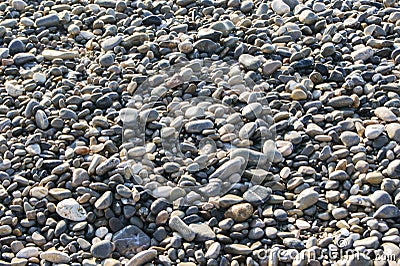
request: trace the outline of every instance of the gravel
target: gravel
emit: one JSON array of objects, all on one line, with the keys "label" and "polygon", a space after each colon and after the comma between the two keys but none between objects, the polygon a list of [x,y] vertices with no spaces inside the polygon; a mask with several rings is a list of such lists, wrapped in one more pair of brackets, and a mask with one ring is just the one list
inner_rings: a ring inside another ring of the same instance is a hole
[{"label": "gravel", "polygon": [[[95,0],[87,2],[68,0],[31,1],[12,0],[0,2],[0,232],[0,265],[173,265],[185,266],[200,265],[368,265],[384,254],[390,266],[400,264],[400,110],[400,7],[398,1],[313,1],[279,0],[268,1],[236,0],[223,1],[207,0],[147,1]],[[352,252],[341,257],[274,256],[283,250],[291,254],[329,254],[337,249]]]}]

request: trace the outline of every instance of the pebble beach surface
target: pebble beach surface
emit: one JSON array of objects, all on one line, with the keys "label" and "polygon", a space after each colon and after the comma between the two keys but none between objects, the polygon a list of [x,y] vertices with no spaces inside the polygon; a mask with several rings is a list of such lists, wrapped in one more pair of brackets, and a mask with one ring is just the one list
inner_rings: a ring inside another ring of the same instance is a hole
[{"label": "pebble beach surface", "polygon": [[292,0],[178,0],[134,1],[112,0],[49,0],[41,1],[5,0],[0,5],[0,265],[99,265],[258,266],[293,265],[394,266],[400,264],[400,5],[398,1]]}]

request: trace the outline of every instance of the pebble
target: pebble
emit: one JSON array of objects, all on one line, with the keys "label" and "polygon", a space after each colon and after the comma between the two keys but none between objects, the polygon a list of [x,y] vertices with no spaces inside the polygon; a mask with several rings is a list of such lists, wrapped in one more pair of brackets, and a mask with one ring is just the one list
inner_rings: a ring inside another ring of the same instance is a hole
[{"label": "pebble", "polygon": [[215,242],[211,244],[207,250],[207,252],[205,254],[205,258],[210,259],[214,259],[218,258],[219,255],[221,250],[221,244],[217,242]]},{"label": "pebble", "polygon": [[365,129],[365,136],[369,139],[375,139],[377,138],[384,132],[385,128],[383,125],[368,125]]},{"label": "pebble", "polygon": [[188,41],[184,42],[183,42],[178,45],[178,48],[180,52],[185,53],[189,53],[193,51],[194,47],[193,43],[192,43]]},{"label": "pebble", "polygon": [[304,248],[304,244],[300,239],[294,238],[287,238],[283,239],[283,245],[288,248],[293,249],[302,249]]},{"label": "pebble", "polygon": [[133,257],[127,262],[127,266],[140,266],[152,261],[152,260],[156,258],[157,254],[157,251],[155,250],[145,250],[147,251],[142,251]]},{"label": "pebble", "polygon": [[287,14],[290,12],[290,7],[281,0],[273,0],[271,4],[271,6],[274,12],[278,14],[278,15],[282,15]]},{"label": "pebble", "polygon": [[197,41],[192,46],[200,52],[204,52],[209,53],[218,49],[219,47],[219,45],[213,41],[211,40],[206,39],[202,39]]},{"label": "pebble", "polygon": [[235,204],[240,203],[243,201],[243,198],[235,195],[229,194],[227,194],[220,198],[219,201],[218,200],[220,206],[225,208],[228,207],[229,207]]},{"label": "pebble", "polygon": [[232,254],[239,255],[247,255],[251,253],[252,251],[250,248],[244,245],[240,244],[229,244],[224,247],[225,252],[228,252]]},{"label": "pebble", "polygon": [[35,187],[30,190],[30,195],[33,197],[40,199],[45,198],[48,194],[49,191],[48,188],[44,187]]},{"label": "pebble", "polygon": [[133,251],[137,249],[147,249],[150,245],[150,237],[145,233],[141,229],[134,225],[128,225],[114,234],[112,240],[115,246],[116,251],[122,254],[128,254]]},{"label": "pebble", "polygon": [[396,245],[392,243],[384,243],[381,245],[383,248],[384,254],[394,254],[396,257],[397,259],[400,255],[400,248]]},{"label": "pebble", "polygon": [[34,55],[29,53],[19,53],[13,56],[13,61],[15,64],[20,66],[21,65],[35,61],[36,59]]},{"label": "pebble", "polygon": [[200,133],[204,130],[208,129],[212,129],[214,125],[212,121],[204,119],[203,120],[199,120],[188,122],[185,126],[185,130],[189,133]]},{"label": "pebble", "polygon": [[261,60],[256,57],[255,57],[251,55],[246,54],[242,54],[239,58],[239,62],[248,70],[257,70],[261,65]]},{"label": "pebble", "polygon": [[101,163],[96,167],[95,172],[99,175],[104,175],[109,171],[118,165],[120,161],[118,158],[110,158]]},{"label": "pebble", "polygon": [[36,247],[27,247],[23,248],[16,253],[16,257],[19,258],[24,258],[28,259],[31,258],[35,258],[39,256],[39,249]]},{"label": "pebble", "polygon": [[106,209],[111,206],[111,205],[113,201],[113,195],[111,191],[106,191],[102,196],[98,198],[94,205],[96,208],[97,209],[101,210]]},{"label": "pebble", "polygon": [[386,122],[392,122],[397,121],[397,117],[396,116],[389,108],[385,107],[377,107],[374,112],[377,117]]},{"label": "pebble", "polygon": [[321,55],[325,57],[326,57],[330,56],[334,54],[336,50],[334,44],[329,42],[330,43],[326,43],[322,45],[321,50]]},{"label": "pebble", "polygon": [[186,241],[190,241],[194,240],[196,233],[177,216],[173,216],[172,218],[171,216],[169,223],[169,227],[173,230],[179,233]]},{"label": "pebble", "polygon": [[71,60],[79,56],[79,55],[77,52],[73,51],[67,51],[55,50],[45,49],[42,53],[43,58],[49,60],[60,59],[67,60]]},{"label": "pebble", "polygon": [[245,221],[249,218],[250,218],[253,213],[253,208],[251,204],[247,203],[239,203],[241,204],[236,204],[230,207],[225,213],[225,217],[227,218],[231,218],[235,221],[237,222],[241,222]]},{"label": "pebble", "polygon": [[35,119],[37,126],[41,129],[46,130],[49,126],[49,122],[48,118],[46,114],[43,110],[38,110],[35,115]]},{"label": "pebble", "polygon": [[106,51],[111,50],[121,43],[123,38],[120,36],[117,36],[109,38],[101,43],[101,47]]},{"label": "pebble", "polygon": [[291,94],[291,98],[294,100],[303,100],[307,99],[307,95],[303,90],[299,89],[294,89],[296,90],[293,90]]},{"label": "pebble", "polygon": [[392,200],[390,194],[383,190],[376,190],[370,197],[370,199],[372,203],[377,208],[381,207],[383,205],[388,204],[392,204]]},{"label": "pebble", "polygon": [[162,21],[162,19],[158,16],[155,15],[151,15],[146,17],[142,20],[143,25],[149,26],[150,25],[154,25],[158,26],[161,25]]},{"label": "pebble", "polygon": [[0,236],[4,236],[9,235],[12,233],[12,228],[8,225],[4,225],[0,226]]},{"label": "pebble", "polygon": [[359,144],[360,142],[360,138],[356,133],[348,131],[344,131],[340,136],[340,139],[343,143],[345,145],[348,147],[354,146]]},{"label": "pebble", "polygon": [[354,241],[353,245],[354,247],[358,247],[362,246],[363,247],[376,249],[378,246],[379,241],[377,236],[373,236],[358,240],[356,240]]},{"label": "pebble", "polygon": [[297,196],[296,201],[296,207],[300,209],[300,210],[304,210],[312,206],[318,202],[319,196],[318,192],[317,192],[312,188],[308,188],[304,190]]},{"label": "pebble", "polygon": [[397,206],[396,206],[392,204],[385,204],[380,207],[376,211],[374,214],[374,218],[379,218],[383,219],[394,218],[400,217],[400,211]]},{"label": "pebble", "polygon": [[214,240],[216,236],[212,229],[205,223],[201,223],[197,224],[190,224],[189,227],[191,229],[196,233],[195,241],[199,241],[201,242],[210,240]]},{"label": "pebble", "polygon": [[13,0],[12,3],[12,7],[17,10],[20,11],[24,10],[25,9],[27,5],[24,1],[20,0]]},{"label": "pebble", "polygon": [[114,247],[112,243],[108,240],[103,240],[98,242],[93,245],[92,246],[90,250],[91,254],[96,258],[104,259],[110,256],[112,252]]},{"label": "pebble", "polygon": [[385,126],[385,129],[389,138],[395,140],[396,142],[400,142],[400,124],[398,123],[390,123]]},{"label": "pebble", "polygon": [[335,219],[339,220],[343,219],[348,216],[348,212],[347,209],[343,208],[339,207],[341,208],[336,208],[332,210],[332,215]]},{"label": "pebble", "polygon": [[231,31],[235,29],[235,26],[232,21],[228,20],[223,20],[225,21],[218,21],[211,24],[210,27],[211,29],[222,32],[225,36],[229,34]]},{"label": "pebble", "polygon": [[243,199],[248,202],[252,204],[252,205],[256,205],[265,203],[270,197],[272,191],[267,188],[263,186],[257,185],[255,185],[248,189],[243,195]]},{"label": "pebble", "polygon": [[374,52],[372,48],[370,47],[366,47],[358,49],[351,53],[351,55],[354,61],[360,61],[358,60],[366,61],[371,58],[374,54]]},{"label": "pebble", "polygon": [[296,224],[297,228],[299,228],[301,230],[306,230],[310,228],[311,226],[308,222],[301,220],[296,220]]},{"label": "pebble", "polygon": [[263,63],[262,70],[264,75],[271,75],[276,72],[276,71],[282,67],[282,62],[278,61],[267,61],[264,65]]},{"label": "pebble", "polygon": [[9,54],[13,56],[14,55],[16,54],[25,52],[26,46],[25,48],[25,44],[22,41],[18,39],[15,39],[11,41],[8,46],[9,52]]},{"label": "pebble", "polygon": [[88,172],[85,169],[79,168],[73,170],[71,185],[74,187],[79,187],[83,182],[88,181],[89,181],[89,176]]},{"label": "pebble", "polygon": [[107,54],[105,55],[104,55],[99,58],[99,62],[101,66],[106,67],[107,67],[111,66],[114,62],[114,58],[111,54]]},{"label": "pebble", "polygon": [[57,209],[56,207],[57,214],[61,216],[63,218],[68,219],[74,221],[82,221],[86,220],[86,215],[87,215],[86,211],[76,200],[72,198],[68,198],[61,201],[57,204]]},{"label": "pebble", "polygon": [[68,263],[70,262],[70,258],[67,254],[60,251],[54,250],[47,250],[47,251],[40,253],[40,258],[49,262],[62,264],[63,263]]},{"label": "pebble", "polygon": [[304,11],[300,13],[299,17],[299,21],[307,25],[315,24],[317,22],[318,18],[318,17],[315,13],[310,10],[304,10]]},{"label": "pebble", "polygon": [[398,159],[396,159],[389,163],[389,165],[387,167],[387,175],[391,178],[400,178],[400,160]]},{"label": "pebble", "polygon": [[59,18],[57,14],[51,14],[44,16],[37,19],[36,19],[35,23],[37,27],[47,27],[58,26],[59,24]]},{"label": "pebble", "polygon": [[348,107],[349,107],[353,104],[354,100],[351,97],[347,96],[338,96],[333,98],[328,101],[328,105],[329,105],[335,108]]},{"label": "pebble", "polygon": [[43,83],[41,84],[45,83],[46,79],[46,76],[42,73],[34,73],[33,76],[33,80],[34,80],[39,83]]}]

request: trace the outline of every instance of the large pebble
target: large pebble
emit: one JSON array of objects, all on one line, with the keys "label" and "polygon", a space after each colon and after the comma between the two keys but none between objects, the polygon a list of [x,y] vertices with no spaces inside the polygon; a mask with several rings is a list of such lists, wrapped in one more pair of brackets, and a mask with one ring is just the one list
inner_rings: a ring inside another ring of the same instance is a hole
[{"label": "large pebble", "polygon": [[357,133],[352,132],[348,131],[344,131],[340,136],[340,138],[344,145],[348,146],[349,147],[357,145],[360,143],[360,138],[357,134]]},{"label": "large pebble", "polygon": [[372,48],[370,47],[364,47],[366,48],[361,48],[351,53],[351,55],[354,61],[363,60],[361,61],[366,61],[373,56],[374,52]]},{"label": "large pebble", "polygon": [[400,124],[398,123],[389,123],[391,124],[387,124],[385,128],[388,136],[389,138],[394,140],[400,143]]},{"label": "large pebble", "polygon": [[318,192],[316,192],[313,188],[309,188],[304,190],[297,196],[295,204],[296,204],[296,207],[302,210],[304,210],[312,206],[318,202],[319,196]]},{"label": "large pebble", "polygon": [[245,221],[249,218],[250,218],[253,213],[253,208],[251,204],[247,203],[242,203],[231,206],[225,213],[225,217],[227,218],[231,218],[237,222],[241,222]]},{"label": "large pebble", "polygon": [[145,250],[147,251],[142,251],[137,254],[128,261],[126,265],[129,266],[141,266],[149,262],[156,258],[157,254],[157,251],[155,250]]},{"label": "large pebble", "polygon": [[150,237],[145,233],[141,229],[134,225],[129,225],[114,234],[112,240],[115,245],[115,249],[121,254],[129,254],[136,251],[138,249],[147,249],[150,245]]},{"label": "large pebble", "polygon": [[47,27],[58,26],[59,24],[59,18],[57,14],[51,14],[49,15],[48,15],[38,18],[35,23],[36,23],[37,27]]},{"label": "large pebble", "polygon": [[238,244],[229,244],[224,247],[224,250],[229,253],[239,255],[247,255],[251,253],[252,252],[251,248],[247,247],[246,245]]},{"label": "large pebble", "polygon": [[39,256],[39,249],[36,247],[27,247],[23,248],[16,253],[16,257],[19,258],[27,258],[27,259],[31,258],[35,258]]},{"label": "large pebble", "polygon": [[235,27],[235,26],[232,21],[228,20],[224,20],[226,21],[221,21],[215,22],[212,24],[211,24],[210,28],[223,33],[223,35],[228,35]]},{"label": "large pebble", "polygon": [[376,116],[386,122],[393,122],[397,120],[397,119],[396,115],[388,108],[386,107],[377,107],[374,112]]},{"label": "large pebble", "polygon": [[396,206],[392,204],[385,204],[380,207],[376,211],[374,214],[374,218],[380,218],[384,219],[395,218],[400,217],[400,211],[397,206]]},{"label": "large pebble", "polygon": [[255,185],[248,189],[243,195],[243,199],[248,202],[254,205],[265,203],[270,197],[272,192],[271,189],[265,187],[260,185]]},{"label": "large pebble", "polygon": [[35,119],[36,123],[39,128],[44,130],[48,128],[49,126],[49,122],[48,118],[46,114],[43,110],[38,110],[35,115]]},{"label": "large pebble", "polygon": [[198,120],[189,122],[185,124],[185,128],[188,133],[200,133],[204,130],[208,129],[212,129],[214,125],[212,121],[210,120],[205,119],[203,120]]},{"label": "large pebble", "polygon": [[68,198],[63,200],[58,203],[56,208],[57,214],[66,219],[68,219],[74,221],[82,221],[86,220],[87,215],[86,211],[76,200],[72,198]]},{"label": "large pebble", "polygon": [[117,36],[109,38],[101,43],[101,47],[106,51],[111,50],[115,47],[120,44],[122,40],[122,36]]},{"label": "large pebble", "polygon": [[114,245],[108,240],[103,240],[94,244],[91,248],[91,254],[96,258],[104,259],[110,256],[112,251],[113,251]]},{"label": "large pebble", "polygon": [[69,59],[73,59],[79,56],[80,55],[76,52],[74,51],[70,51],[54,50],[46,49],[42,52],[42,56],[46,59],[48,60],[59,59],[67,60]]},{"label": "large pebble", "polygon": [[318,16],[313,12],[310,10],[304,10],[304,11],[300,13],[299,17],[299,21],[307,25],[309,25],[313,24],[318,20]]},{"label": "large pebble", "polygon": [[111,206],[111,205],[113,201],[113,195],[111,191],[106,191],[102,196],[98,198],[94,205],[96,208],[97,209],[101,210],[106,209]]},{"label": "large pebble", "polygon": [[190,227],[183,222],[181,218],[177,216],[172,216],[169,222],[169,227],[173,230],[179,233],[186,241],[190,241],[194,240],[196,234],[195,233]]},{"label": "large pebble", "polygon": [[254,56],[247,54],[242,54],[239,58],[239,62],[248,70],[257,70],[261,65],[261,60],[258,58]]},{"label": "large pebble", "polygon": [[389,163],[389,165],[387,167],[387,175],[391,178],[400,178],[400,159],[396,159]]},{"label": "large pebble", "polygon": [[55,250],[48,250],[44,252],[43,251],[40,255],[40,258],[53,263],[57,263],[61,264],[64,263],[68,263],[70,262],[70,258],[69,255],[63,252]]},{"label": "large pebble", "polygon": [[274,12],[278,14],[278,15],[282,15],[286,14],[290,12],[290,7],[281,0],[273,0],[271,4],[271,6]]},{"label": "large pebble", "polygon": [[385,128],[383,125],[368,125],[365,129],[365,136],[369,139],[375,139],[381,135]]}]

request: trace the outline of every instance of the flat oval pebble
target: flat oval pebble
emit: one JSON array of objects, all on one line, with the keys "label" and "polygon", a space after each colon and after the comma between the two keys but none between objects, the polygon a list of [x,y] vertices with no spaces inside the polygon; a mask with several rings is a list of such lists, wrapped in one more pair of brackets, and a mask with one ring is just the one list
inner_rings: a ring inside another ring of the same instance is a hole
[{"label": "flat oval pebble", "polygon": [[397,120],[397,118],[395,114],[388,108],[386,107],[378,107],[374,112],[376,116],[384,121],[388,122],[392,122]]},{"label": "flat oval pebble", "polygon": [[155,250],[145,250],[147,251],[143,251],[135,255],[133,258],[128,261],[127,265],[132,266],[140,265],[144,265],[145,263],[150,262],[157,256],[157,251]]},{"label": "flat oval pebble", "polygon": [[384,130],[385,129],[383,125],[370,125],[365,128],[365,136],[369,139],[376,139]]},{"label": "flat oval pebble", "polygon": [[359,136],[356,133],[352,132],[346,131],[341,134],[340,138],[344,145],[348,146],[352,146],[357,145],[359,144],[360,140]]},{"label": "flat oval pebble", "polygon": [[69,263],[70,261],[70,257],[65,253],[55,250],[50,250],[43,252],[40,254],[40,258],[53,263]]},{"label": "flat oval pebble", "polygon": [[225,217],[231,218],[237,222],[241,222],[245,221],[251,216],[253,212],[253,208],[251,204],[247,203],[242,203],[234,205],[228,209],[225,213]]},{"label": "flat oval pebble", "polygon": [[252,204],[260,204],[264,203],[269,199],[271,192],[271,190],[262,186],[258,185],[255,185],[246,191],[243,195],[243,199],[248,202]]},{"label": "flat oval pebble", "polygon": [[119,230],[113,234],[112,242],[113,242],[117,251],[122,254],[128,254],[133,252],[138,249],[144,249],[150,247],[150,237],[145,233],[141,229],[134,225],[129,225]]},{"label": "flat oval pebble", "polygon": [[56,207],[57,214],[64,218],[74,221],[82,221],[86,220],[86,210],[74,199],[70,198],[60,201],[57,205],[57,209]]},{"label": "flat oval pebble", "polygon": [[302,210],[306,209],[312,206],[318,202],[319,195],[316,191],[311,188],[310,188],[303,190],[298,196],[296,200],[296,207]]}]

